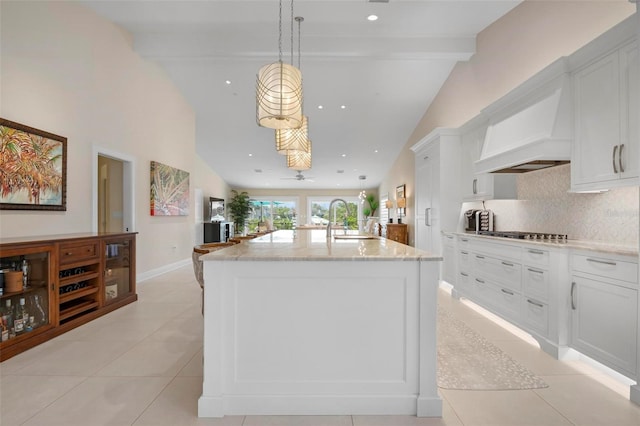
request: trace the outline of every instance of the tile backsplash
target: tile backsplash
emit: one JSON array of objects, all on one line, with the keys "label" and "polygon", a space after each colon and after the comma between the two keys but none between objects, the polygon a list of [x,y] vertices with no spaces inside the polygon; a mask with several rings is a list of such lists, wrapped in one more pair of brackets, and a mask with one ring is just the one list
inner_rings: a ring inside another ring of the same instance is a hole
[{"label": "tile backsplash", "polygon": [[[598,241],[634,245],[638,243],[639,233],[639,187],[622,188],[593,194],[569,193],[570,185],[570,165],[565,165],[517,175],[517,188],[518,200],[490,200],[485,202],[485,208],[493,210],[495,217],[495,229],[502,231],[522,231],[560,233],[567,234],[570,239]],[[463,203],[463,211],[470,208],[482,208],[481,203]]]}]

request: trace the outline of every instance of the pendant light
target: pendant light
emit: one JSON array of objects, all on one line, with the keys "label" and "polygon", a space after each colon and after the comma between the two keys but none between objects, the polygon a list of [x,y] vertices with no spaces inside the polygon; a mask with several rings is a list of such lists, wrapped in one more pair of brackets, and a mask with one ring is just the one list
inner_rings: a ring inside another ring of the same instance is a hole
[{"label": "pendant light", "polygon": [[[289,129],[276,129],[275,134],[276,149],[280,154],[285,155],[293,151],[301,151],[310,153],[310,145],[308,135],[308,118],[303,115],[302,124],[299,128]],[[298,16],[294,18],[298,25],[298,69],[301,70],[301,46],[300,27],[305,18]],[[293,37],[292,39],[292,63],[293,61]]]},{"label": "pendant light", "polygon": [[282,0],[279,0],[279,56],[278,61],[264,66],[258,71],[256,86],[256,119],[259,126],[276,129],[299,128],[302,124],[302,103],[303,99],[302,84],[302,75],[299,69],[294,66],[282,62]]},{"label": "pendant light", "polygon": [[312,164],[311,157],[311,141],[308,140],[309,152],[299,151],[292,151],[288,153],[286,157],[287,161],[287,167],[294,170],[298,171],[302,171],[310,169]]}]

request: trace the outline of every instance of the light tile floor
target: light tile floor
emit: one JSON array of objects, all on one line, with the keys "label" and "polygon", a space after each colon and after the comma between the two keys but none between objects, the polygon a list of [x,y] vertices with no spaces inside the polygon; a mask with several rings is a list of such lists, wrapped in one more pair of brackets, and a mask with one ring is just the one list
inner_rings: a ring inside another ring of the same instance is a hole
[{"label": "light tile floor", "polygon": [[443,291],[439,297],[439,303],[548,383],[547,389],[511,391],[467,391],[441,390],[445,413],[441,420],[406,416],[233,416],[220,419],[197,419],[197,400],[201,392],[202,322],[200,306],[200,289],[189,266],[138,284],[139,301],[67,333],[0,364],[0,425],[5,426],[19,425],[114,426],[137,425],[169,426],[195,425],[244,426],[401,426],[430,425],[499,426],[532,425],[640,426],[640,408],[628,401],[628,387],[607,377],[600,371],[581,361],[560,362]]}]

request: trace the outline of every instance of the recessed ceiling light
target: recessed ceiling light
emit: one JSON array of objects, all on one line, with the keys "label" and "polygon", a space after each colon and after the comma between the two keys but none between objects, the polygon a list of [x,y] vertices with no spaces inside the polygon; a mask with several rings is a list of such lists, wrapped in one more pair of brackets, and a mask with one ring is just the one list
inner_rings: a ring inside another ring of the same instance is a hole
[{"label": "recessed ceiling light", "polygon": [[378,153],[378,152],[377,148],[375,151],[374,149],[374,153]]},{"label": "recessed ceiling light", "polygon": [[341,184],[339,183],[335,184],[338,186],[341,186]]},{"label": "recessed ceiling light", "polygon": [[342,109],[346,109],[346,105],[341,105],[340,109],[341,108]]},{"label": "recessed ceiling light", "polygon": [[249,155],[248,153],[249,157],[251,157],[254,155],[250,153]]},{"label": "recessed ceiling light", "polygon": [[318,105],[318,109],[323,109],[323,105]]},{"label": "recessed ceiling light", "polygon": [[230,80],[226,80],[225,82],[228,86],[229,84],[230,86],[231,82]]},{"label": "recessed ceiling light", "polygon": [[367,15],[367,20],[370,21],[375,21],[379,18],[377,17],[379,16],[372,14],[368,16]]},{"label": "recessed ceiling light", "polygon": [[346,157],[347,155],[343,153],[344,154],[341,154],[342,157]]}]

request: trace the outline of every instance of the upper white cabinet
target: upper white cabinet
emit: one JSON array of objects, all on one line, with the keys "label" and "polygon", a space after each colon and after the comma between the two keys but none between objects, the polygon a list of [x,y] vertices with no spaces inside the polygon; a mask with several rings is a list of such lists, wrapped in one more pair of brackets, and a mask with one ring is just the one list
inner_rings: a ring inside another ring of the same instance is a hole
[{"label": "upper white cabinet", "polygon": [[[574,64],[584,62],[586,58],[598,58],[577,66],[572,74],[574,97],[574,138],[572,146],[571,171],[571,186],[574,191],[604,190],[616,187],[638,185],[639,167],[638,151],[640,122],[638,101],[640,89],[638,82],[640,78],[638,51],[638,43],[630,25],[634,21],[625,21],[616,28],[574,54],[572,58]],[[618,47],[602,52],[608,46],[617,43]],[[626,37],[626,41],[619,43]]]},{"label": "upper white cabinet", "polygon": [[481,116],[478,116],[461,127],[461,154],[460,158],[461,162],[460,167],[461,191],[463,201],[476,201],[496,199],[516,199],[516,194],[515,175],[505,174],[475,173],[474,168],[474,164],[480,157],[488,125],[488,121]]}]

